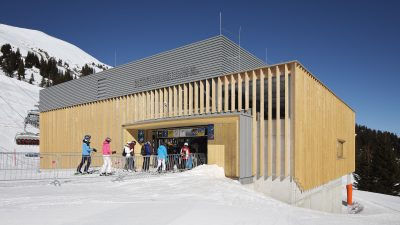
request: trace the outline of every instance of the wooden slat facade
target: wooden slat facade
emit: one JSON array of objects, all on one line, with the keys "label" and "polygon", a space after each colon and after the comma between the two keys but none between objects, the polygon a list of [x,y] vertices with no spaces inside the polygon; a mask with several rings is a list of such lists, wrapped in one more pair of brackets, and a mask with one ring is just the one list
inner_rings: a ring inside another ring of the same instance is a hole
[{"label": "wooden slat facade", "polygon": [[[301,190],[308,190],[354,171],[354,136],[355,112],[349,107],[297,62],[291,62],[233,74],[226,74],[219,77],[151,90],[130,95],[40,113],[41,140],[40,145],[41,152],[81,152],[81,138],[86,134],[92,134],[92,146],[99,149],[104,138],[108,136],[114,140],[111,145],[112,149],[121,151],[123,143],[137,135],[137,131],[128,129],[166,126],[170,123],[190,126],[197,124],[215,124],[215,141],[208,140],[208,161],[224,167],[226,175],[230,177],[239,177],[240,160],[239,155],[239,117],[222,117],[222,112],[226,113],[251,110],[253,135],[251,148],[252,160],[251,170],[254,176],[273,179],[280,178],[293,177]],[[336,158],[336,144],[338,140],[344,140],[344,158]],[[203,118],[190,118],[199,114],[208,115]],[[167,118],[177,118],[171,122],[162,122]],[[154,119],[161,120],[154,123]]]}]

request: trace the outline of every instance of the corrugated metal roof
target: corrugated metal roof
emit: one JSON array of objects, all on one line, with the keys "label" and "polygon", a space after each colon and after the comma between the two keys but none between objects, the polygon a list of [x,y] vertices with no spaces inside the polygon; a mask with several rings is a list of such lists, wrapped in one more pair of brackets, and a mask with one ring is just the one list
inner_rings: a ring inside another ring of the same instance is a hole
[{"label": "corrugated metal roof", "polygon": [[[40,97],[39,108],[41,112],[115,97],[122,96],[144,91],[215,77],[241,70],[248,70],[259,67],[264,66],[263,62],[242,48],[240,51],[240,67],[239,64],[239,46],[224,36],[218,36],[197,42],[135,61],[101,72],[44,89],[40,91]],[[107,78],[106,82],[101,82],[103,78]],[[100,83],[101,87],[97,87]]]}]

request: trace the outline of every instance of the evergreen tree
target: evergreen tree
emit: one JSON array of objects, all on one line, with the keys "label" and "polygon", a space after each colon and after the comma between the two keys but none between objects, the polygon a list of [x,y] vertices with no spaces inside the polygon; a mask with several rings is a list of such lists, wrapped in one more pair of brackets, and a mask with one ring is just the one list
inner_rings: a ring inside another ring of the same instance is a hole
[{"label": "evergreen tree", "polygon": [[34,77],[32,72],[31,74],[31,78],[30,76],[29,83],[32,84],[33,84],[34,80],[35,82]]},{"label": "evergreen tree", "polygon": [[16,57],[18,61],[21,57],[20,51],[18,47],[17,50],[15,54],[16,54]]},{"label": "evergreen tree", "polygon": [[90,67],[86,64],[84,64],[86,65],[82,67],[81,72],[81,76],[86,76],[94,73],[94,69]]},{"label": "evergreen tree", "polygon": [[44,77],[42,75],[42,81],[41,79],[40,87],[46,87],[46,82]]},{"label": "evergreen tree", "polygon": [[64,82],[69,81],[73,79],[71,72],[68,68],[65,72],[64,77],[65,77]]},{"label": "evergreen tree", "polygon": [[21,77],[24,81],[25,79],[25,70],[24,63],[22,59],[21,58],[18,64],[19,65],[18,68],[18,76],[21,81]]},{"label": "evergreen tree", "polygon": [[40,63],[40,75],[47,78],[48,77],[47,74],[48,76],[47,72],[48,68],[47,63],[43,58],[41,58]]},{"label": "evergreen tree", "polygon": [[11,45],[9,44],[5,44],[1,46],[1,50],[0,50],[3,56],[1,57],[6,57],[11,53],[12,49]]},{"label": "evergreen tree", "polygon": [[27,56],[25,58],[25,67],[28,68],[32,68],[35,64],[35,57],[34,53],[30,52],[31,51],[28,51]]},{"label": "evergreen tree", "polygon": [[372,130],[364,126],[356,125],[356,170],[354,174],[356,188],[363,190],[380,193],[394,195],[400,195],[400,159],[398,156],[400,138],[394,134],[387,132]]}]

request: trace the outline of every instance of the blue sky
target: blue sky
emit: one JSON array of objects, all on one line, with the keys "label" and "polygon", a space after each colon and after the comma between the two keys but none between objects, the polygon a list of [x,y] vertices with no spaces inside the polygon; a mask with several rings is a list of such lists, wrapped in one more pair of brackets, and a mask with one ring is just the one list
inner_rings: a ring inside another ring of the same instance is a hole
[{"label": "blue sky", "polygon": [[157,53],[217,35],[219,34],[219,12],[222,12],[223,34],[237,42],[239,26],[242,26],[241,41],[242,46],[260,58],[265,60],[265,49],[268,48],[268,63],[275,63],[292,60],[298,60],[356,111],[356,122],[372,128],[386,130],[400,134],[400,69],[399,65],[400,39],[400,1],[375,1],[210,1],[81,1],[71,0],[62,2],[52,1],[5,1],[1,3],[0,23],[39,30],[74,44],[106,64],[114,65],[114,52],[117,51],[117,65],[122,64]]}]

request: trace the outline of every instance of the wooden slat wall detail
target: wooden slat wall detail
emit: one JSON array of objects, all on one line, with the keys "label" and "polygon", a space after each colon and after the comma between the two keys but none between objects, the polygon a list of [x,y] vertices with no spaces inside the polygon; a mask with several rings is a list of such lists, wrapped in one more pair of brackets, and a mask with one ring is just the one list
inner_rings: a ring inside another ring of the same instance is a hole
[{"label": "wooden slat wall detail", "polygon": [[[84,134],[92,134],[93,138],[94,147],[99,148],[102,141],[107,136],[111,136],[115,140],[124,140],[131,135],[121,129],[121,125],[150,119],[186,115],[247,110],[252,109],[253,141],[252,145],[253,161],[252,169],[254,175],[266,177],[278,177],[282,178],[292,176],[302,190],[307,190],[354,171],[354,125],[355,115],[352,110],[298,63],[291,63],[262,68],[235,74],[228,74],[213,79],[205,80],[158,89],[143,92],[51,111],[40,113],[41,137],[40,147],[42,152],[67,151],[80,152],[80,147],[74,140],[81,140]],[[341,159],[336,159],[336,143],[337,139],[345,140],[345,157]],[[225,148],[224,158],[225,164],[234,161],[239,160],[237,155],[239,151],[236,147],[227,153]],[[122,148],[122,141],[114,141],[111,147],[118,150]],[[235,125],[224,125],[224,130],[239,129],[237,121]],[[284,109],[284,120],[281,129],[280,108]],[[228,168],[230,174],[238,174],[239,168]],[[239,138],[231,139],[239,147]],[[265,129],[263,120],[267,117],[267,129]],[[278,117],[273,121],[273,108]],[[272,94],[276,94],[276,105],[272,104],[274,99]],[[281,91],[284,104],[280,105]],[[113,121],[113,123],[102,123],[98,121]],[[257,102],[260,102],[259,112],[257,112]],[[265,93],[264,81],[267,86],[267,93]],[[284,85],[280,85],[281,79],[284,79]],[[257,79],[260,85],[257,93]],[[277,89],[272,93],[274,84]],[[257,113],[261,121],[257,122]],[[216,145],[216,151],[221,148]],[[250,80],[252,89],[250,94]],[[268,106],[263,106],[266,101]],[[257,141],[258,134],[261,138]],[[283,140],[281,144],[281,132]]]},{"label": "wooden slat wall detail", "polygon": [[220,77],[217,78],[218,88],[218,92],[217,90],[218,94],[217,93],[218,97],[218,105],[217,110],[218,112],[222,112],[223,111],[222,108],[222,104],[223,106],[222,101],[222,78]]},{"label": "wooden slat wall detail", "polygon": [[198,82],[195,82],[194,85],[194,99],[195,97],[194,102],[195,102],[194,109],[194,114],[198,114],[199,112],[199,89]]},{"label": "wooden slat wall detail", "polygon": [[210,111],[210,83],[208,79],[203,81],[205,82],[205,88],[206,89],[205,96],[205,113],[209,113]]},{"label": "wooden slat wall detail", "polygon": [[276,172],[275,176],[280,177],[281,175],[281,130],[280,111],[280,70],[278,66],[275,67],[276,87],[276,121],[275,119],[276,125],[276,140],[275,144],[276,148],[276,159],[275,157],[276,163],[275,162],[276,167]]},{"label": "wooden slat wall detail", "polygon": [[159,112],[160,109],[159,106],[160,108],[160,101],[159,90],[155,90],[154,93],[154,118],[159,118],[160,114],[160,110]]},{"label": "wooden slat wall detail", "polygon": [[212,79],[211,80],[211,98],[212,106],[211,111],[212,113],[216,113],[217,96],[216,95],[217,91],[216,93],[216,83],[214,78]]},{"label": "wooden slat wall detail", "polygon": [[260,159],[260,176],[264,176],[265,174],[265,169],[267,160],[265,160],[267,153],[267,148],[265,148],[264,143],[264,128],[265,130],[264,123],[264,77],[265,79],[264,69],[260,69],[259,73],[260,79],[259,97],[260,101],[260,113],[259,111],[260,117],[260,123],[259,121],[260,126],[259,130],[260,134],[259,133],[260,139],[259,139]]},{"label": "wooden slat wall detail", "polygon": [[249,76],[248,72],[245,72],[245,111],[248,111],[249,109]]},{"label": "wooden slat wall detail", "polygon": [[178,90],[177,86],[174,86],[173,89],[173,114],[174,116],[178,116]]},{"label": "wooden slat wall detail", "polygon": [[183,90],[184,95],[183,102],[183,115],[188,115],[188,84],[183,84],[184,92]]},{"label": "wooden slat wall detail", "polygon": [[164,116],[164,111],[163,113],[164,107],[164,89],[160,89],[159,92],[159,109],[158,114],[159,112],[159,118],[163,118]]},{"label": "wooden slat wall detail", "polygon": [[289,131],[290,133],[289,126],[290,128],[289,119],[289,74],[288,67],[285,63],[284,68],[284,73],[285,81],[284,85],[285,111],[285,118],[284,122],[285,126],[284,135],[284,158],[285,156],[284,165],[285,165],[284,170],[284,177],[285,177],[289,176],[290,166],[290,142]]},{"label": "wooden slat wall detail", "polygon": [[183,105],[182,98],[183,100],[182,95],[182,85],[178,85],[178,109],[177,107],[178,112],[178,116],[181,116],[183,114],[182,111],[182,103]]},{"label": "wooden slat wall detail", "polygon": [[173,91],[172,93],[173,89],[172,87],[168,87],[168,116],[171,117],[173,116]]},{"label": "wooden slat wall detail", "polygon": [[188,114],[191,115],[193,114],[193,83],[189,83],[189,101],[188,106],[189,104]]},{"label": "wooden slat wall detail", "polygon": [[229,111],[229,90],[228,92],[229,88],[229,84],[228,77],[226,76],[224,76],[224,111],[227,112]]},{"label": "wooden slat wall detail", "polygon": [[238,103],[237,110],[240,111],[241,111],[243,107],[242,106],[242,86],[243,88],[242,81],[243,83],[242,78],[242,74],[240,73],[239,72],[237,80],[238,82]]},{"label": "wooden slat wall detail", "polygon": [[231,91],[231,106],[230,110],[231,112],[235,112],[236,111],[235,100],[235,88],[236,90],[235,86],[236,82],[235,80],[235,76],[233,73],[230,77]]},{"label": "wooden slat wall detail", "polygon": [[164,92],[163,96],[164,94],[163,98],[164,96],[163,100],[164,98],[163,105],[163,114],[164,116],[162,117],[168,117],[168,109],[169,99],[168,88],[164,88]]},{"label": "wooden slat wall detail", "polygon": [[253,175],[256,175],[256,170],[259,165],[256,164],[260,162],[259,161],[257,158],[257,132],[257,127],[256,114],[257,116],[256,108],[257,108],[256,104],[257,100],[256,89],[257,85],[256,84],[257,80],[257,76],[255,71],[252,71],[252,117],[253,117],[252,120],[253,131],[252,140],[253,145],[252,148],[253,158],[253,162],[257,162],[255,163],[253,163]]},{"label": "wooden slat wall detail", "polygon": [[200,101],[200,114],[203,114],[204,112],[204,81],[200,81],[199,89]]},{"label": "wooden slat wall detail", "polygon": [[267,68],[268,84],[268,108],[267,106],[268,112],[268,125],[267,123],[268,129],[268,137],[267,141],[268,145],[267,149],[268,153],[268,161],[267,165],[268,169],[268,176],[272,176],[273,172],[273,168],[272,165],[274,156],[272,146],[273,146],[272,143],[272,73],[270,68]]},{"label": "wooden slat wall detail", "polygon": [[154,101],[155,103],[155,95],[154,91],[151,91],[150,94],[150,117],[152,120],[155,116],[155,109],[154,105],[155,107]]}]

